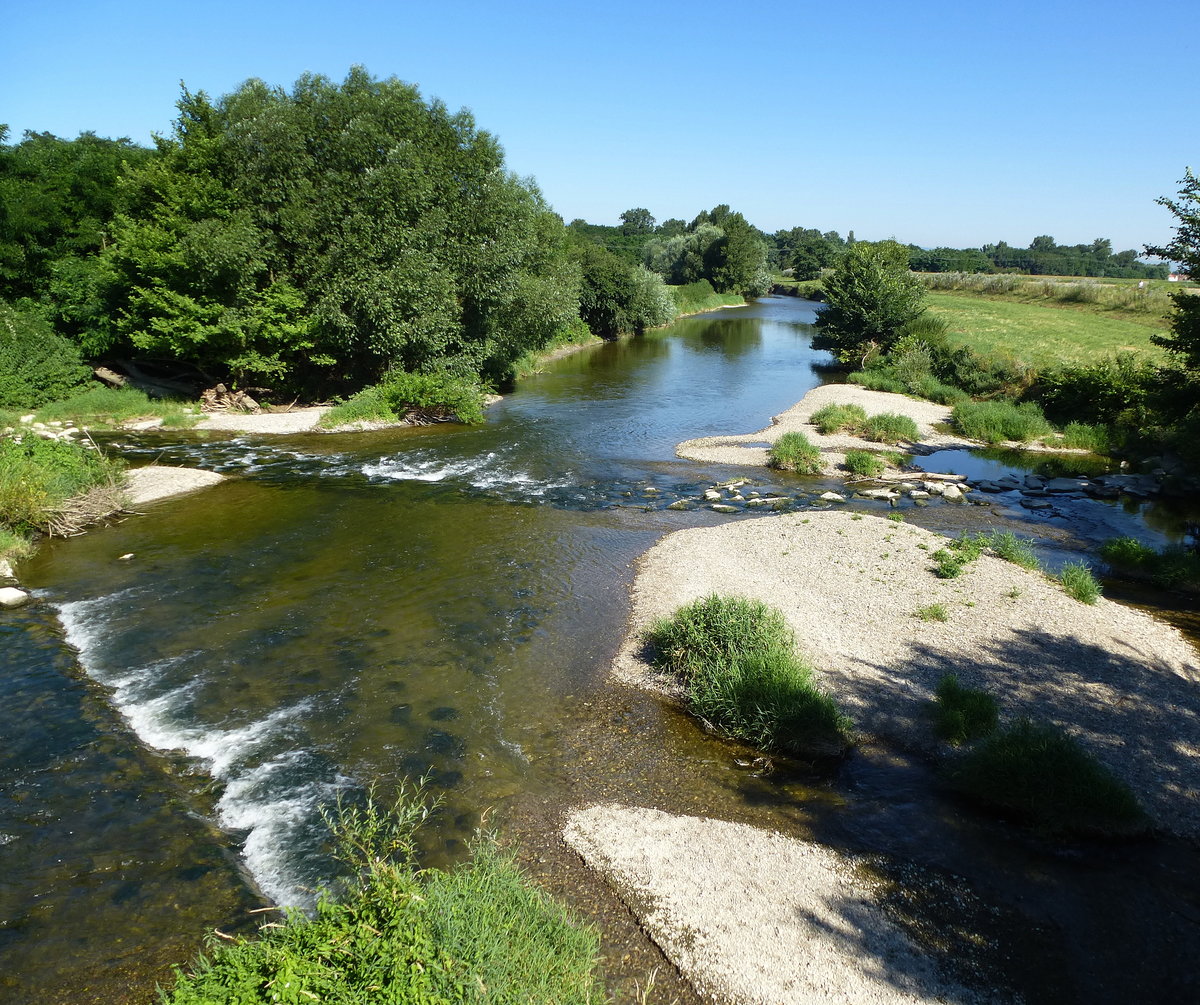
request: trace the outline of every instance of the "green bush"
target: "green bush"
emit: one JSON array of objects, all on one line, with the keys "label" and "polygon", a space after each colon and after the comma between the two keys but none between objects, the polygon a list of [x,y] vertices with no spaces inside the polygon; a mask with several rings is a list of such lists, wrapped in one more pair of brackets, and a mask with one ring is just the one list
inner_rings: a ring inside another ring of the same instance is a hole
[{"label": "green bush", "polygon": [[49,324],[32,312],[20,310],[0,300],[0,408],[15,409],[35,408],[48,402],[71,395],[87,384],[91,378],[91,370],[83,364],[79,351],[74,344],[59,336]]},{"label": "green bush", "polygon": [[857,431],[868,417],[863,407],[854,404],[841,404],[829,403],[811,415],[809,422],[817,427],[821,435],[829,435],[844,430],[852,433]]},{"label": "green bush", "polygon": [[1059,575],[1059,579],[1064,591],[1079,602],[1090,605],[1095,604],[1101,595],[1102,590],[1088,565],[1081,562],[1069,562],[1064,565]]},{"label": "green bush", "polygon": [[1011,441],[1027,442],[1045,436],[1053,430],[1036,404],[1028,402],[1017,405],[1007,401],[980,401],[976,402],[962,402],[954,407],[952,417],[953,424],[964,436],[988,443]]},{"label": "green bush", "polygon": [[942,382],[934,376],[930,375],[923,378],[911,389],[911,393],[918,397],[940,404],[953,406],[969,399],[969,395],[961,389]]},{"label": "green bush", "polygon": [[861,435],[867,440],[892,444],[904,441],[909,443],[919,441],[920,435],[919,430],[914,420],[906,416],[890,413],[882,413],[868,418],[862,427]]},{"label": "green bush", "polygon": [[935,693],[934,714],[936,732],[941,738],[954,745],[959,745],[993,734],[998,724],[999,707],[995,698],[981,690],[963,687],[955,674],[948,674],[940,681]]},{"label": "green bush", "polygon": [[864,477],[875,478],[882,474],[887,466],[886,461],[878,455],[864,450],[850,450],[845,453],[844,466],[849,473]]},{"label": "green bush", "polygon": [[652,665],[675,675],[683,684],[690,711],[727,734],[767,751],[806,756],[828,756],[843,753],[848,745],[849,720],[839,712],[834,701],[816,687],[812,670],[795,655],[793,636],[781,614],[758,601],[714,595],[681,608],[673,617],[659,621],[645,635],[653,651]]},{"label": "green bush", "polygon": [[965,535],[934,552],[935,572],[939,578],[956,578],[962,574],[973,561],[979,557],[984,546],[980,536]]},{"label": "green bush", "polygon": [[1096,363],[1066,365],[1040,373],[1036,390],[1046,413],[1059,422],[1080,421],[1099,424],[1116,422],[1124,412],[1141,409],[1150,402],[1162,380],[1159,367],[1135,353],[1127,352]]},{"label": "green bush", "polygon": [[782,434],[768,450],[768,466],[781,470],[794,471],[803,474],[819,474],[822,469],[821,454],[819,448],[810,442],[803,433],[794,431]]},{"label": "green bush", "polygon": [[1106,454],[1111,448],[1111,437],[1108,427],[1101,425],[1094,425],[1078,422],[1070,422],[1063,429],[1061,439],[1062,446],[1074,449],[1083,449],[1099,454]]},{"label": "green bush", "polygon": [[1148,577],[1157,586],[1168,589],[1185,585],[1200,585],[1200,554],[1178,546],[1158,551],[1130,536],[1107,540],[1100,548],[1100,555],[1114,568]]},{"label": "green bush", "polygon": [[293,911],[281,922],[263,927],[258,936],[218,945],[186,973],[177,969],[175,988],[161,993],[163,1005],[206,1005],[320,1001],[348,1003],[393,1002],[433,1005],[450,1002],[506,1003],[549,1002],[578,1005],[607,1000],[597,974],[599,940],[596,931],[575,921],[565,910],[525,880],[512,858],[487,839],[477,842],[471,862],[450,870],[420,870],[414,861],[415,833],[428,815],[419,795],[404,791],[390,810],[369,799],[364,809],[341,810],[333,825],[337,855],[351,870],[338,896],[325,892],[312,919]]},{"label": "green bush", "polygon": [[484,421],[482,388],[476,381],[442,372],[430,373],[412,373],[394,370],[378,384],[364,389],[321,416],[321,426],[329,428],[361,421],[393,422],[402,420],[428,422],[453,420],[465,423],[480,423]]},{"label": "green bush", "polygon": [[69,500],[99,486],[115,484],[123,468],[123,463],[105,457],[96,451],[65,440],[53,440],[27,435],[21,441],[11,438],[0,440],[0,524],[19,534],[49,531],[54,526],[56,515]]},{"label": "green bush", "polygon": [[1144,830],[1148,822],[1132,791],[1082,748],[1078,743],[1055,727],[1022,719],[977,744],[948,769],[951,783],[964,794],[985,803],[1019,813],[1047,831],[1108,835],[1126,835]]},{"label": "green bush", "polygon": [[1122,567],[1141,567],[1159,555],[1156,550],[1132,537],[1127,536],[1107,540],[1101,546],[1099,550],[1102,557],[1111,564]]},{"label": "green bush", "polygon": [[890,370],[866,370],[850,373],[848,380],[853,383],[858,384],[868,389],[893,393],[905,393],[906,388],[894,375]]},{"label": "green bush", "polygon": [[929,622],[934,621],[943,623],[948,621],[949,617],[948,611],[944,605],[939,603],[935,603],[919,608],[914,612],[914,616],[919,620]]}]

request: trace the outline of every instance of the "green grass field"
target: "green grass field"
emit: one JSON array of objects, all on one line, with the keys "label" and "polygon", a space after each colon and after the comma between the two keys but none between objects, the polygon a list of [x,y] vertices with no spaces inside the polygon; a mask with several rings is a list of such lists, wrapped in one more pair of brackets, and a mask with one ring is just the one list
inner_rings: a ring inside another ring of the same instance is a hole
[{"label": "green grass field", "polygon": [[986,299],[980,296],[930,292],[927,297],[928,310],[948,322],[950,341],[965,344],[985,355],[1014,357],[1038,367],[1046,367],[1067,362],[1088,362],[1110,357],[1119,352],[1132,350],[1157,359],[1165,354],[1150,342],[1150,336],[1162,331],[1161,327],[1149,320],[1135,321],[1088,311],[999,299]]}]

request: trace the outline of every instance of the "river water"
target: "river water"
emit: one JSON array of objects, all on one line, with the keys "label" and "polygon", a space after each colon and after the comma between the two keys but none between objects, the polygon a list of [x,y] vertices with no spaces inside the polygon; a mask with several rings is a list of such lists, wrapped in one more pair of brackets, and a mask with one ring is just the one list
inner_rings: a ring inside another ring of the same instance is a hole
[{"label": "river water", "polygon": [[[962,822],[960,809],[943,802],[926,770],[884,751],[864,751],[834,779],[786,771],[771,779],[746,769],[740,753],[651,696],[619,692],[605,682],[607,664],[621,637],[633,561],[666,531],[728,520],[704,509],[666,509],[737,471],[677,460],[673,445],[692,436],[757,429],[819,382],[826,356],[810,347],[815,304],[773,297],[559,360],[491,409],[486,425],[267,439],[182,433],[114,437],[111,445],[131,458],[214,468],[234,476],[221,485],[71,541],[51,542],[21,571],[40,603],[1,622],[0,720],[6,740],[1,756],[0,1001],[147,1001],[172,964],[190,959],[206,930],[252,927],[250,911],[267,901],[307,906],[331,871],[322,806],[423,775],[444,799],[428,861],[453,862],[488,812],[492,821],[550,849],[553,810],[587,795],[755,821],[892,857],[878,867],[892,877],[930,841],[943,851],[925,864],[954,876],[980,861],[984,886],[1002,872],[1050,871],[1055,889],[1071,885],[1036,842],[995,843],[987,823]],[[1088,950],[1059,930],[1095,909],[1094,897],[1079,893],[1076,905],[985,925],[1015,981],[1030,1000],[1063,1000],[1104,983],[1109,964],[1074,982],[1053,971],[1069,958],[1081,969]],[[1095,527],[1160,541],[1178,537],[1180,526],[1157,510],[1083,501],[1076,527],[1059,519],[1049,544],[1069,552]],[[1104,872],[1112,891],[1138,886],[1146,869],[1173,876],[1186,850],[1159,842]],[[754,471],[754,478],[790,494],[820,491],[820,482]],[[931,506],[911,516],[933,527],[972,519],[960,508]],[[932,891],[945,881],[940,873],[897,882],[897,888]],[[1153,897],[1138,918],[1163,908]]]}]

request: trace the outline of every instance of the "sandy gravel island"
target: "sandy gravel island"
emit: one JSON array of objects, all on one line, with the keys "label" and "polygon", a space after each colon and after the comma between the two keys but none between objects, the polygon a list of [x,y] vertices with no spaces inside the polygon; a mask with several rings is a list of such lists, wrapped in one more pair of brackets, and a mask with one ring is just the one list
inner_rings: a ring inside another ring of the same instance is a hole
[{"label": "sandy gravel island", "polygon": [[564,840],[622,894],[655,941],[700,993],[716,1000],[749,1005],[817,1005],[982,1001],[976,995],[942,978],[936,965],[882,912],[873,893],[875,885],[855,867],[854,860],[814,843],[800,841],[743,824],[668,814],[652,809],[605,805],[574,811],[564,829]]},{"label": "sandy gravel island", "polygon": [[[713,593],[757,598],[780,609],[793,627],[799,644],[859,729],[915,750],[933,748],[927,705],[940,678],[953,671],[966,686],[985,688],[998,697],[1004,716],[1028,715],[1060,724],[1130,785],[1159,825],[1180,834],[1200,835],[1200,654],[1178,631],[1144,613],[1103,599],[1092,607],[1073,600],[1054,581],[996,558],[981,556],[960,578],[944,580],[933,575],[931,556],[946,540],[922,528],[851,512],[808,512],[673,532],[641,558],[634,588],[630,632],[614,663],[614,675],[627,682],[672,693],[672,685],[646,665],[640,633],[649,623],[688,602]],[[917,619],[915,611],[938,602],[950,615],[945,623]]]},{"label": "sandy gravel island", "polygon": [[230,412],[205,413],[203,417],[193,428],[197,430],[206,430],[275,435],[306,432],[315,430],[320,417],[329,410],[329,406],[312,406],[284,412],[242,413]]},{"label": "sandy gravel island", "polygon": [[216,472],[192,468],[152,465],[129,470],[126,474],[127,493],[130,506],[140,506],[166,498],[187,493],[216,484],[224,480],[225,476]]}]

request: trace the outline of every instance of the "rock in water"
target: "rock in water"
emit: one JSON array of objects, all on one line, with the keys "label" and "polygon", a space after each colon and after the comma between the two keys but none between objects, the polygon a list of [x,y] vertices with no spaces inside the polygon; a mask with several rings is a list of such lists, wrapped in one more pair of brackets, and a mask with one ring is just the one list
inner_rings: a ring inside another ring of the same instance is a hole
[{"label": "rock in water", "polygon": [[13,587],[0,588],[0,608],[11,609],[17,608],[26,604],[30,600],[30,595],[24,591]]}]

